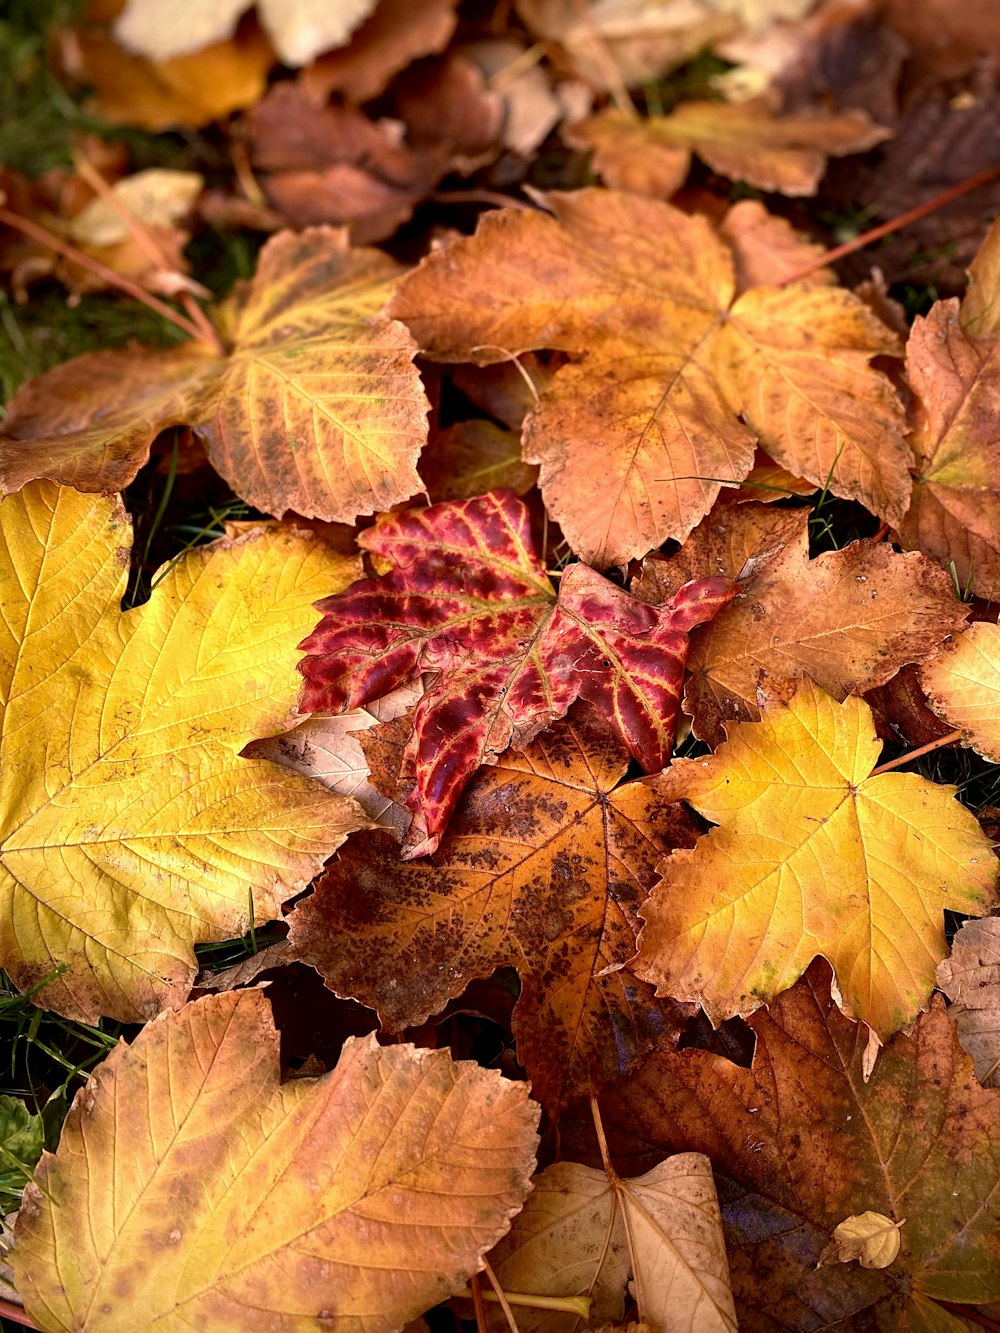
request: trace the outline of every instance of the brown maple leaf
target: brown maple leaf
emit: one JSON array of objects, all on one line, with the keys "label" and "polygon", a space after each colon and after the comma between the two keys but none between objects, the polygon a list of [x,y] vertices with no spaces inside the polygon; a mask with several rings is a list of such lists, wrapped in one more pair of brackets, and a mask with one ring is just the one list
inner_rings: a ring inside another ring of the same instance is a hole
[{"label": "brown maple leaf", "polygon": [[558,370],[524,425],[524,458],[541,466],[540,484],[549,511],[581,558],[602,567],[645,554],[671,536],[682,540],[711,506],[723,484],[738,484],[751,471],[756,441],[794,474],[862,503],[891,523],[901,521],[910,493],[909,452],[902,438],[902,410],[888,378],[868,365],[874,355],[897,351],[896,337],[851,292],[807,283],[755,288],[736,297],[733,254],[702,217],[686,215],[662,202],[601,190],[547,196],[553,213],[498,211],[483,218],[476,236],[454,242],[431,255],[401,283],[389,310],[408,325],[424,351],[436,359],[490,363],[535,347],[566,351],[579,359]]},{"label": "brown maple leaf", "polygon": [[665,767],[671,756],[689,629],[710,617],[734,595],[732,580],[708,579],[689,584],[664,608],[644,605],[582,563],[562,572],[558,599],[532,545],[527,507],[507,491],[482,496],[382,517],[358,539],[361,547],[395,567],[375,580],[362,580],[318,604],[324,619],[301,646],[307,655],[300,666],[306,679],[300,703],[304,711],[337,712],[365,704],[427,671],[440,673],[415,710],[412,735],[404,753],[401,777],[413,784],[406,803],[415,816],[404,845],[410,857],[434,850],[461,790],[478,765],[492,762],[510,746],[524,744],[581,698],[594,704],[612,723],[631,753],[648,772]]},{"label": "brown maple leaf", "polygon": [[661,850],[694,844],[693,824],[679,805],[662,802],[642,780],[618,786],[627,769],[627,756],[607,725],[586,710],[552,729],[519,754],[509,753],[470,782],[437,852],[421,862],[401,863],[396,842],[381,832],[354,841],[289,918],[293,954],[316,968],[336,992],[378,1009],[383,1025],[392,1032],[424,1022],[475,979],[507,964],[519,968],[523,988],[513,1021],[520,1057],[532,1077],[535,1095],[555,1110],[570,1096],[592,1091],[633,1063],[670,1025],[671,1013],[626,966],[635,949],[637,910],[648,891]]}]

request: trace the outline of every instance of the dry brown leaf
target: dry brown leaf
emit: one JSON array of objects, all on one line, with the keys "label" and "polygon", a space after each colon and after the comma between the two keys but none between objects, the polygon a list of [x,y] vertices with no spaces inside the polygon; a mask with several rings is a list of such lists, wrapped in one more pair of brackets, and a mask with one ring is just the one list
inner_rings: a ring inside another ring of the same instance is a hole
[{"label": "dry brown leaf", "polygon": [[624,753],[604,724],[586,715],[553,727],[520,754],[509,751],[470,782],[434,857],[401,863],[398,846],[389,836],[372,834],[347,845],[343,855],[289,917],[294,954],[317,969],[336,992],[378,1009],[384,1025],[393,1032],[427,1020],[474,979],[507,964],[519,968],[523,987],[513,1024],[521,1059],[531,1074],[535,1095],[555,1110],[570,1096],[594,1089],[634,1061],[664,1027],[664,1013],[626,966],[635,949],[636,910],[647,892],[660,848],[691,844],[690,824],[679,806],[662,804],[642,781],[618,785],[627,768]]},{"label": "dry brown leaf", "polygon": [[977,1078],[985,1087],[1000,1087],[1000,918],[992,916],[979,920],[966,921],[955,934],[950,957],[940,963],[937,970],[937,984],[952,1002],[948,1015],[956,1022],[959,1041],[963,1048],[973,1059]]},{"label": "dry brown leaf", "polygon": [[389,310],[408,324],[423,350],[439,360],[495,362],[541,346],[577,354],[582,359],[558,370],[525,424],[524,458],[541,466],[540,484],[548,509],[576,553],[601,567],[645,554],[671,536],[682,540],[712,505],[723,483],[739,484],[752,468],[756,438],[773,458],[798,476],[860,501],[892,523],[901,521],[909,495],[908,449],[901,437],[901,408],[889,380],[868,365],[872,356],[897,349],[896,340],[857,298],[846,291],[794,284],[784,289],[756,288],[736,298],[732,255],[703,218],[683,214],[666,204],[610,191],[590,190],[547,197],[556,215],[501,210],[483,217],[475,237],[454,242],[428,258],[402,282]]},{"label": "dry brown leaf", "polygon": [[537,482],[538,469],[522,461],[519,434],[479,418],[456,423],[433,435],[421,455],[419,469],[433,504],[448,499],[465,499],[496,489],[506,488],[523,497]]},{"label": "dry brown leaf", "polygon": [[867,1211],[845,1219],[834,1228],[832,1240],[818,1259],[817,1268],[834,1263],[849,1263],[857,1260],[863,1268],[888,1268],[898,1256],[901,1241],[900,1228],[904,1221],[895,1221],[877,1212]]},{"label": "dry brown leaf", "polygon": [[573,147],[594,150],[593,168],[612,187],[667,198],[684,184],[694,152],[719,174],[792,197],[815,194],[829,155],[840,156],[865,151],[892,136],[892,130],[874,124],[864,111],[847,111],[834,115],[776,115],[764,102],[729,104],[714,102],[684,102],[670,115],[637,120],[611,108],[563,132]]},{"label": "dry brown leaf", "polygon": [[279,1084],[278,1037],[264,991],[244,990],[209,997],[151,1021],[130,1046],[120,1043],[74,1100],[56,1154],[45,1154],[18,1218],[14,1260],[16,1285],[42,1328],[107,1333],[139,1326],[177,1333],[193,1327],[244,1333],[324,1327],[338,1333],[390,1333],[464,1284],[523,1203],[534,1162],[538,1113],[524,1086],[442,1052],[404,1046],[380,1048],[373,1037],[349,1040],[333,1073]]},{"label": "dry brown leaf", "polygon": [[[510,1231],[489,1257],[502,1288],[537,1295],[585,1295],[593,1299],[590,1327],[623,1319],[626,1279],[631,1271],[640,1319],[661,1333],[736,1333],[736,1321],[717,1199],[710,1161],[700,1153],[674,1155],[637,1179],[623,1179],[574,1163],[558,1162],[535,1178],[533,1191]],[[575,1327],[573,1316],[518,1310],[518,1324],[524,1333],[565,1333]]]},{"label": "dry brown leaf", "polygon": [[379,0],[372,14],[354,31],[348,46],[324,54],[302,71],[299,82],[313,105],[321,105],[335,91],[356,104],[368,101],[383,92],[394,75],[418,58],[438,53],[448,44],[456,24],[455,8],[457,0],[421,0],[417,5],[411,0]]},{"label": "dry brown leaf", "polygon": [[[757,200],[738,201],[729,208],[719,228],[719,234],[732,246],[736,268],[737,289],[740,294],[755,286],[781,286],[801,269],[823,256],[823,246],[808,240],[785,219],[771,213]],[[836,284],[836,276],[831,269],[823,267],[808,275],[803,281],[810,286],[831,286]]]},{"label": "dry brown leaf", "polygon": [[898,554],[886,543],[857,542],[808,560],[808,510],[778,511],[748,503],[714,510],[671,561],[651,556],[636,594],[646,599],[655,592],[670,596],[673,585],[710,574],[744,578],[740,595],[710,624],[692,632],[684,705],[699,736],[718,745],[728,722],[759,718],[758,691],[767,680],[790,680],[808,676],[837,700],[884,684],[906,663],[923,662],[939,651],[942,639],[962,631],[969,609],[957,599],[950,577],[919,553]]}]

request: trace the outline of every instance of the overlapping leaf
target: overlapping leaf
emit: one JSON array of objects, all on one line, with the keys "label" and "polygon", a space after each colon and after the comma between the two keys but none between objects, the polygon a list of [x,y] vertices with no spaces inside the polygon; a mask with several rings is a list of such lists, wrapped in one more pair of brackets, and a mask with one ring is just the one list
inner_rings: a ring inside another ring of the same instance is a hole
[{"label": "overlapping leaf", "polygon": [[[647,1061],[602,1111],[609,1134],[633,1170],[664,1152],[700,1151],[710,1155],[718,1183],[740,1329],[747,1333],[816,1333],[853,1327],[879,1333],[959,1333],[966,1325],[935,1301],[975,1303],[1000,1299],[1000,1235],[996,1223],[996,1197],[1000,1174],[1000,1093],[979,1087],[941,1004],[921,1016],[912,1034],[899,1034],[881,1051],[869,1082],[864,1079],[864,1031],[841,1015],[830,995],[829,968],[818,960],[804,978],[750,1020],[758,1041],[752,1071],[703,1052],[662,1053]],[[869,1271],[854,1263],[815,1268],[838,1223],[867,1211],[902,1222],[900,1255],[890,1267]]]},{"label": "overlapping leaf", "polygon": [[[536,1177],[532,1193],[509,1233],[489,1257],[500,1284],[508,1290],[546,1296],[583,1295],[593,1299],[589,1327],[600,1328],[623,1319],[626,1279],[630,1273],[640,1321],[662,1333],[735,1333],[736,1322],[718,1204],[710,1160],[700,1153],[683,1153],[667,1159],[639,1178],[623,1179],[571,1162],[558,1162]],[[530,1311],[518,1321],[523,1333],[562,1333],[576,1326],[572,1316]]]},{"label": "overlapping leaf", "polygon": [[693,633],[688,657],[689,677],[684,700],[685,710],[694,718],[696,733],[716,745],[723,741],[725,724],[734,720],[755,720],[760,716],[756,694],[766,678],[797,679],[807,675],[838,700],[883,684],[905,663],[924,661],[939,651],[942,640],[962,630],[969,609],[957,600],[952,579],[919,552],[900,556],[888,544],[859,541],[808,560],[808,510],[779,511],[751,503],[718,510],[705,519],[674,559],[649,559],[637,594],[657,601],[688,580],[709,575],[744,576],[738,596],[711,624]]},{"label": "overlapping leaf", "polygon": [[538,1115],[523,1085],[437,1052],[350,1038],[333,1073],[278,1085],[278,1039],[263,991],[215,995],[151,1022],[130,1047],[121,1043],[74,1102],[57,1153],[44,1158],[19,1216],[16,1239],[16,1283],[30,1313],[47,1333],[86,1328],[96,1333],[140,1326],[175,1333],[195,1327],[239,1331],[331,1328],[341,1333],[389,1333],[462,1286],[519,1208],[530,1186]]},{"label": "overlapping leaf", "polygon": [[933,709],[952,726],[962,731],[965,742],[994,763],[1000,763],[1000,625],[978,621],[954,642],[946,644],[938,657],[923,667],[921,681]]},{"label": "overlapping leaf", "polygon": [[757,723],[736,723],[714,757],[678,761],[656,784],[667,799],[683,798],[717,826],[691,851],[677,851],[660,866],[663,878],[646,903],[637,972],[676,999],[701,1001],[713,1020],[751,1011],[792,984],[818,953],[832,962],[846,1013],[865,1021],[883,1038],[916,1018],[933,989],[936,965],[945,954],[943,909],[975,914],[985,911],[993,899],[998,867],[990,845],[974,817],[954,800],[954,791],[912,774],[870,775],[880,751],[868,705],[853,696],[839,705],[806,679],[787,704],[773,703]]},{"label": "overlapping leaf", "polygon": [[732,581],[713,579],[690,584],[662,609],[642,604],[581,563],[563,571],[558,599],[533,549],[527,507],[508,492],[497,492],[382,518],[359,538],[361,546],[395,567],[375,580],[365,580],[319,604],[324,619],[304,643],[302,708],[331,713],[361,706],[429,670],[441,673],[417,707],[400,777],[414,785],[405,803],[415,816],[405,842],[411,857],[434,850],[464,784],[479,765],[492,762],[510,746],[524,743],[581,697],[608,716],[630,751],[648,772],[665,766],[671,754],[689,629],[714,615],[733,595]]},{"label": "overlapping leaf", "polygon": [[213,464],[247,503],[279,516],[289,509],[311,517],[348,522],[405,500],[422,488],[415,461],[426,438],[426,401],[413,360],[415,346],[403,326],[378,315],[401,269],[377,250],[350,250],[343,233],[327,227],[273,237],[261,254],[256,275],[218,310],[218,324],[231,351],[217,358],[204,346],[140,355],[135,350],[86,354],[35,380],[13,400],[0,442],[0,490],[7,494],[31,479],[48,478],[93,491],[116,489],[129,483],[146,459],[152,438],[167,425],[187,422],[204,441]]},{"label": "overlapping leaf", "polygon": [[390,1031],[421,1023],[476,978],[507,964],[519,968],[523,989],[513,1020],[520,1058],[531,1073],[535,1095],[555,1110],[568,1096],[592,1090],[629,1065],[666,1027],[666,1013],[625,965],[635,950],[636,912],[652,881],[656,862],[666,848],[692,845],[691,826],[681,807],[665,803],[642,781],[617,786],[627,769],[626,755],[605,724],[584,715],[559,724],[520,754],[509,753],[470,782],[437,852],[427,860],[402,864],[396,843],[385,833],[350,841],[311,895],[289,916],[294,954],[317,968],[333,989],[377,1009]]},{"label": "overlapping leaf", "polygon": [[131,529],[121,503],[47,483],[33,483],[0,504],[0,572],[4,617],[0,639],[0,905],[0,963],[19,987],[27,988],[66,968],[38,994],[38,1002],[88,1021],[105,1014],[134,1022],[184,1000],[195,973],[194,942],[231,937],[247,929],[251,902],[258,921],[274,915],[283,900],[305,884],[350,831],[367,823],[354,803],[273,764],[239,758],[239,749],[255,736],[278,734],[291,726],[297,685],[294,645],[313,617],[312,603],[322,590],[349,582],[357,565],[306,535],[272,525],[196,549],[162,575],[147,605],[121,613],[128,572]]},{"label": "overlapping leaf", "polygon": [[937,986],[953,1001],[948,1013],[955,1023],[961,1045],[973,1058],[977,1077],[984,1086],[1000,1087],[1000,918],[993,917],[965,922],[954,936],[951,955],[940,964],[937,970]]},{"label": "overlapping leaf", "polygon": [[667,198],[685,184],[694,152],[717,172],[763,189],[794,196],[815,194],[829,156],[862,152],[891,137],[893,131],[874,124],[864,111],[850,110],[834,115],[821,114],[777,116],[764,102],[738,103],[684,101],[671,114],[639,120],[611,107],[564,132],[575,147],[594,149],[593,168],[611,187]]},{"label": "overlapping leaf", "polygon": [[590,190],[547,197],[554,214],[501,211],[485,216],[475,237],[441,248],[402,282],[389,310],[410,327],[423,350],[440,360],[500,361],[531,347],[568,351],[581,359],[560,369],[525,424],[524,458],[541,466],[540,484],[549,510],[580,557],[602,567],[645,554],[669,537],[683,539],[710,508],[723,483],[739,483],[752,468],[756,440],[793,473],[862,503],[891,523],[901,522],[910,495],[909,451],[903,442],[901,408],[888,378],[868,365],[872,356],[897,350],[895,338],[856,297],[841,289],[794,283],[783,289],[755,288],[735,298],[733,255],[703,218],[684,214],[663,203],[608,191]]}]

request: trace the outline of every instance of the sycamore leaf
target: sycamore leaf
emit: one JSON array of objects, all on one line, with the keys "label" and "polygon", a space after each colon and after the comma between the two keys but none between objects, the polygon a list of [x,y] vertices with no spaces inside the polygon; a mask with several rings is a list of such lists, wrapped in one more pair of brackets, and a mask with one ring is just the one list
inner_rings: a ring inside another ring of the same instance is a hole
[{"label": "sycamore leaf", "polygon": [[[233,36],[238,20],[254,0],[173,0],[167,7],[154,0],[128,0],[114,26],[115,35],[128,50],[158,61],[188,54]],[[283,63],[293,67],[306,64],[322,52],[346,44],[351,34],[375,8],[376,0],[256,0],[260,19]]]},{"label": "sycamore leaf", "polygon": [[972,284],[961,305],[953,299],[935,303],[927,316],[915,320],[907,346],[907,376],[914,395],[912,444],[914,480],[911,507],[899,532],[904,545],[918,548],[947,567],[953,566],[958,584],[992,600],[1000,582],[1000,455],[994,423],[1000,404],[1000,326],[1000,226],[994,224],[970,271]]},{"label": "sycamore leaf", "polygon": [[[640,1319],[661,1333],[735,1333],[736,1321],[718,1204],[710,1161],[703,1154],[685,1153],[669,1158],[641,1177],[626,1180],[576,1163],[559,1162],[542,1172],[511,1230],[489,1257],[502,1288],[534,1295],[587,1295],[593,1299],[590,1327],[623,1319],[626,1279],[631,1270]],[[571,1316],[518,1311],[518,1323],[524,1333],[564,1333],[575,1326]]]},{"label": "sycamore leaf", "polygon": [[974,817],[954,800],[954,790],[910,773],[869,776],[880,751],[869,706],[853,696],[838,704],[806,678],[788,703],[772,703],[758,723],[736,723],[714,757],[676,762],[655,784],[667,799],[682,798],[719,827],[700,839],[693,851],[677,851],[660,866],[663,878],[646,903],[637,972],[665,994],[702,1003],[713,1020],[752,1010],[792,984],[818,953],[834,966],[845,1012],[867,1023],[882,1039],[915,1019],[934,986],[935,967],[945,953],[943,909],[974,914],[985,911],[993,900],[998,867],[989,842]]},{"label": "sycamore leaf", "polygon": [[14,1279],[30,1314],[47,1333],[82,1329],[103,1333],[141,1326],[176,1333],[196,1327],[236,1333],[327,1328],[343,1333],[390,1333],[464,1284],[519,1208],[530,1186],[538,1116],[525,1087],[440,1051],[378,1046],[373,1038],[349,1039],[333,1073],[279,1084],[278,1036],[262,990],[215,995],[153,1020],[129,1047],[122,1042],[78,1094],[64,1126],[58,1153],[45,1155],[19,1215],[15,1236]]},{"label": "sycamore leaf", "polygon": [[393,567],[379,578],[364,580],[318,604],[324,618],[304,643],[302,709],[334,713],[363,705],[429,670],[441,673],[417,706],[400,776],[414,785],[405,803],[415,816],[405,844],[410,857],[433,852],[465,782],[480,765],[491,763],[510,746],[523,744],[582,697],[610,718],[632,755],[649,771],[664,767],[671,754],[689,630],[724,606],[735,590],[729,580],[703,580],[683,589],[665,608],[647,607],[581,563],[563,570],[558,600],[533,547],[527,507],[507,491],[382,517],[358,539],[361,546]]},{"label": "sycamore leaf", "polygon": [[832,1240],[818,1260],[817,1267],[833,1263],[849,1263],[856,1260],[865,1268],[886,1268],[895,1261],[900,1250],[902,1221],[897,1222],[879,1213],[868,1211],[861,1214],[847,1218],[834,1229]]},{"label": "sycamore leaf", "polygon": [[525,423],[524,458],[541,466],[540,484],[548,509],[580,557],[602,567],[645,554],[670,536],[682,540],[711,507],[723,483],[739,483],[752,469],[757,439],[772,457],[797,475],[860,502],[893,524],[901,521],[910,495],[909,448],[903,443],[901,406],[888,379],[867,364],[874,355],[896,351],[896,339],[859,299],[842,289],[795,283],[781,289],[758,287],[736,297],[733,254],[702,217],[686,215],[666,204],[602,189],[547,196],[553,214],[500,210],[484,216],[474,237],[444,246],[404,279],[388,309],[408,325],[424,351],[438,359],[489,363],[534,347],[567,351],[581,359],[558,370]]},{"label": "sycamore leaf", "polygon": [[417,704],[423,695],[423,688],[406,685],[362,708],[331,717],[319,715],[309,718],[287,733],[252,743],[243,750],[244,757],[264,759],[281,764],[305,776],[317,779],[332,791],[352,798],[375,824],[394,831],[401,838],[412,818],[405,808],[375,788],[369,781],[369,764],[362,747],[363,734],[378,725],[400,717]]},{"label": "sycamore leaf", "polygon": [[737,103],[686,101],[669,114],[639,120],[611,107],[563,132],[573,147],[594,150],[593,169],[612,187],[666,198],[684,185],[694,152],[719,174],[792,197],[815,194],[828,157],[865,151],[893,136],[891,130],[873,123],[865,111],[854,109],[835,114],[806,114],[777,116],[764,101]]},{"label": "sycamore leaf", "polygon": [[418,862],[400,863],[397,845],[385,834],[349,841],[312,894],[290,913],[290,936],[296,956],[315,967],[335,991],[377,1009],[385,1028],[395,1031],[424,1022],[475,979],[507,964],[519,968],[523,986],[512,1026],[536,1096],[555,1111],[570,1096],[591,1091],[631,1064],[667,1026],[664,1010],[625,965],[635,951],[636,913],[654,877],[655,863],[665,848],[693,843],[692,827],[681,807],[663,803],[643,781],[617,786],[627,770],[627,758],[605,723],[584,714],[551,729],[520,754],[509,753],[470,782],[435,856]]},{"label": "sycamore leaf", "polygon": [[683,701],[697,735],[718,746],[731,720],[755,720],[761,715],[756,699],[762,680],[811,678],[837,700],[884,684],[906,663],[921,662],[940,650],[942,639],[962,631],[969,608],[958,601],[951,578],[920,553],[897,554],[889,544],[858,541],[810,560],[808,556],[808,511],[774,511],[757,504],[713,510],[674,559],[649,558],[648,591],[654,582],[667,598],[676,586],[709,574],[744,578],[737,598],[709,625],[693,632],[688,657],[689,678]]},{"label": "sycamore leaf", "polygon": [[922,668],[921,681],[931,707],[953,727],[961,730],[964,742],[994,763],[1000,763],[1000,625],[978,621],[953,642],[945,644],[939,656]]},{"label": "sycamore leaf", "polygon": [[[747,199],[733,204],[728,210],[719,227],[720,235],[732,246],[736,267],[737,287],[740,294],[754,286],[781,285],[789,280],[795,272],[824,257],[824,247],[808,239],[793,229],[786,219],[770,213],[759,201]],[[832,269],[823,266],[802,279],[805,284],[815,286],[831,286],[836,284],[836,277]]]},{"label": "sycamore leaf", "polygon": [[133,1022],[184,1000],[195,973],[194,942],[240,935],[247,927],[250,889],[257,921],[273,917],[283,900],[302,888],[349,832],[367,823],[355,804],[273,764],[239,758],[239,749],[255,736],[278,734],[291,726],[297,680],[294,645],[312,619],[316,595],[351,579],[357,564],[307,535],[272,525],[194,549],[161,575],[148,604],[122,614],[132,530],[120,501],[36,482],[0,504],[0,578],[4,611],[0,648],[0,963],[19,987],[28,988],[63,966],[63,974],[40,991],[39,1003],[90,1022],[103,1014]]},{"label": "sycamore leaf", "polygon": [[420,473],[426,484],[427,494],[433,503],[453,499],[466,499],[497,489],[510,489],[522,497],[537,483],[538,469],[522,461],[520,434],[479,418],[455,423],[432,436],[420,458]]},{"label": "sycamore leaf", "polygon": [[937,970],[936,984],[952,1001],[949,1014],[956,1024],[959,1040],[974,1062],[977,1077],[984,1086],[1000,1088],[1000,918],[993,917],[965,922],[954,936],[951,955],[940,963]]},{"label": "sycamore leaf", "polygon": [[146,460],[152,439],[164,427],[182,422],[191,425],[206,445],[211,462],[248,504],[279,516],[287,510],[341,523],[393,506],[423,488],[414,464],[426,437],[427,402],[413,361],[415,346],[403,326],[378,315],[401,269],[379,251],[348,248],[345,234],[329,227],[276,235],[262,250],[254,280],[241,286],[218,311],[218,322],[231,350],[224,358],[192,345],[161,353],[107,352],[85,354],[36,379],[14,399],[0,444],[0,488],[6,494],[33,478],[48,478],[97,492],[127,485]]},{"label": "sycamore leaf", "polygon": [[[898,1034],[882,1050],[869,1081],[862,1076],[866,1042],[857,1025],[842,1016],[830,994],[829,968],[818,960],[802,980],[749,1020],[758,1042],[751,1071],[699,1050],[655,1054],[601,1109],[611,1145],[624,1153],[630,1169],[666,1152],[698,1151],[711,1157],[719,1191],[740,1329],[745,1333],[807,1333],[854,1328],[880,1333],[962,1333],[965,1323],[935,1304],[936,1300],[978,1304],[1000,1299],[1000,1239],[995,1202],[1000,1174],[1000,1094],[979,1087],[940,1002],[920,1017],[912,1034]],[[868,1210],[902,1223],[900,1256],[888,1269],[869,1270],[855,1264],[815,1267],[838,1222]]]}]

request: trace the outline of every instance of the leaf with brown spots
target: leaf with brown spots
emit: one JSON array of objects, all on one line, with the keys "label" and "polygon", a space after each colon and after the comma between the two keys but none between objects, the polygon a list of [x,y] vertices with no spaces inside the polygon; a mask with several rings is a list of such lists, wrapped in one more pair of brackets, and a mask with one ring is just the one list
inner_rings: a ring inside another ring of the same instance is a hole
[{"label": "leaf with brown spots", "polygon": [[657,585],[668,598],[679,584],[711,574],[743,578],[737,597],[712,623],[692,633],[684,708],[694,719],[695,733],[715,746],[722,741],[726,722],[759,719],[758,690],[765,679],[790,680],[808,676],[837,700],[884,684],[906,663],[922,663],[940,651],[942,640],[963,630],[969,607],[958,601],[951,578],[920,553],[898,554],[888,544],[859,541],[808,560],[808,510],[778,511],[747,503],[715,510],[699,527],[674,559],[649,558],[643,582],[650,592]]},{"label": "leaf with brown spots", "polygon": [[425,352],[442,361],[498,362],[531,348],[564,351],[578,358],[557,370],[524,424],[524,459],[541,466],[540,485],[549,512],[581,558],[601,568],[645,555],[670,537],[682,540],[711,507],[724,484],[739,484],[753,468],[756,442],[793,474],[864,504],[890,522],[901,522],[910,495],[909,450],[902,437],[902,409],[890,381],[868,364],[875,355],[897,351],[897,340],[858,298],[843,289],[805,283],[753,288],[737,296],[733,253],[702,217],[687,215],[662,202],[603,190],[547,195],[548,213],[500,210],[482,217],[476,236],[443,246],[401,282],[389,310],[406,323]]},{"label": "leaf with brown spots", "polygon": [[177,1333],[194,1328],[260,1333],[322,1327],[340,1333],[390,1333],[463,1286],[524,1202],[534,1164],[538,1115],[525,1086],[447,1054],[406,1045],[380,1048],[373,1038],[349,1038],[333,1072],[279,1084],[278,1036],[263,990],[212,995],[150,1022],[130,1047],[122,1041],[81,1090],[66,1121],[57,1153],[44,1155],[17,1219],[15,1280],[29,1312],[50,1333],[86,1328],[94,1333],[141,1327]]},{"label": "leaf with brown spots", "polygon": [[293,953],[318,969],[334,990],[378,1009],[383,1025],[395,1032],[437,1013],[472,980],[507,964],[519,968],[523,989],[513,1020],[519,1055],[531,1075],[535,1094],[553,1110],[573,1095],[591,1091],[633,1063],[668,1026],[669,1014],[626,966],[635,951],[636,913],[650,886],[657,859],[666,848],[693,844],[692,825],[680,806],[663,803],[643,781],[621,784],[628,758],[606,724],[586,712],[556,726],[520,754],[509,753],[470,782],[437,852],[425,861],[400,863],[397,845],[384,833],[350,841],[311,895],[289,916]]},{"label": "leaf with brown spots", "polygon": [[776,115],[763,101],[737,103],[684,101],[671,114],[639,120],[611,107],[563,132],[565,137],[577,148],[594,150],[593,168],[610,186],[662,198],[674,194],[685,182],[694,152],[716,172],[763,189],[791,196],[815,195],[828,158],[865,151],[893,136],[891,130],[873,123],[865,111],[853,109],[835,115],[823,114]]},{"label": "leaf with brown spots", "polygon": [[192,550],[162,573],[147,604],[122,613],[132,535],[121,501],[35,481],[0,503],[0,832],[0,962],[16,986],[26,989],[45,980],[34,1002],[91,1023],[103,1014],[134,1022],[184,1002],[196,972],[195,942],[227,939],[277,914],[283,901],[303,888],[350,831],[368,823],[355,803],[279,766],[238,755],[251,738],[286,732],[295,720],[295,644],[312,620],[315,597],[356,574],[357,560],[334,553],[312,536],[270,523]]},{"label": "leaf with brown spots", "polygon": [[668,605],[654,609],[640,602],[583,564],[563,570],[558,598],[534,550],[527,508],[508,491],[382,517],[359,537],[360,546],[392,567],[378,579],[362,580],[318,604],[324,618],[304,643],[302,709],[313,712],[337,712],[362,706],[426,672],[439,672],[416,709],[399,776],[412,786],[405,803],[414,816],[404,845],[410,857],[433,852],[465,783],[478,766],[494,762],[508,747],[522,745],[581,698],[591,702],[611,721],[630,752],[648,772],[665,766],[672,751],[689,629],[714,615],[734,594],[731,580],[703,579],[681,589]]},{"label": "leaf with brown spots", "polygon": [[72,360],[34,381],[22,393],[0,439],[0,485],[6,493],[41,477],[100,492],[130,483],[147,458],[151,439],[168,424],[188,423],[206,445],[210,461],[247,503],[276,516],[291,510],[308,517],[344,522],[391,507],[423,489],[415,464],[426,437],[427,403],[413,359],[415,345],[402,325],[379,315],[401,269],[377,250],[352,250],[339,230],[319,228],[275,236],[262,250],[254,280],[241,286],[217,311],[217,322],[230,352],[218,358],[205,346],[187,346],[160,353],[103,352]]},{"label": "leaf with brown spots", "polygon": [[[638,1172],[666,1153],[696,1151],[710,1156],[716,1174],[740,1329],[745,1333],[806,1333],[852,1329],[880,1333],[961,1333],[966,1324],[936,1301],[978,1304],[1000,1299],[1000,1234],[997,1197],[1000,1178],[1000,1092],[980,1088],[940,1001],[920,1017],[912,1033],[899,1033],[881,1051],[869,1082],[864,1079],[865,1032],[841,1015],[831,995],[829,966],[818,959],[798,983],[749,1020],[758,1040],[752,1071],[701,1051],[659,1052],[602,1104],[603,1118],[620,1171]],[[887,1269],[867,1270],[856,1264],[815,1267],[839,1222],[870,1210],[904,1224],[899,1258]],[[565,1131],[562,1150],[574,1156],[577,1145]]]}]

